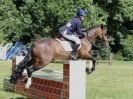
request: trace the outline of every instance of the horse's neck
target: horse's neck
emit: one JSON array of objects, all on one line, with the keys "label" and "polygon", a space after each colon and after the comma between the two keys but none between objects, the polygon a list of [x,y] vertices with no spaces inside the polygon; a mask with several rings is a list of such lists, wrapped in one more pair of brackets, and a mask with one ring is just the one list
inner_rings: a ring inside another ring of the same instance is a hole
[{"label": "horse's neck", "polygon": [[[85,38],[81,39],[82,44],[81,42],[82,45],[81,48],[82,49],[84,53],[87,52],[91,52],[90,51],[92,48],[92,43],[88,40],[86,39],[88,38]],[[85,52],[84,52],[84,51],[85,51]]]},{"label": "horse's neck", "polygon": [[88,43],[91,44],[91,40],[90,42],[87,38],[82,38],[84,39],[81,39],[82,44],[85,45],[83,44],[87,45],[86,44],[88,45]]},{"label": "horse's neck", "polygon": [[88,34],[88,40],[90,38],[92,40],[97,39],[95,38],[99,35],[98,34],[97,30],[93,29],[89,31]]}]

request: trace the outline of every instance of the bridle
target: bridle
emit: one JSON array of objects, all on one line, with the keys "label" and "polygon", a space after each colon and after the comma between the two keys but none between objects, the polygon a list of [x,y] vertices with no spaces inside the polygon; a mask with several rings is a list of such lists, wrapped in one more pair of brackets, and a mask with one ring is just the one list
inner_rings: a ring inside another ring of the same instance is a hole
[{"label": "bridle", "polygon": [[105,40],[104,36],[104,32],[102,32],[102,36],[99,40],[98,38],[97,41],[103,44],[105,44],[109,41],[107,40]]}]

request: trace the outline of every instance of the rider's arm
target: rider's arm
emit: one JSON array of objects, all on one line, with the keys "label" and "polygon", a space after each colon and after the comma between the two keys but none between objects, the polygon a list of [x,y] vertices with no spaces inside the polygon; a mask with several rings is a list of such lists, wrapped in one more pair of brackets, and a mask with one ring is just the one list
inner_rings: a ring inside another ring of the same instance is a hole
[{"label": "rider's arm", "polygon": [[82,38],[86,36],[85,35],[82,29],[82,27],[81,22],[78,22],[77,25],[77,29],[76,33]]}]

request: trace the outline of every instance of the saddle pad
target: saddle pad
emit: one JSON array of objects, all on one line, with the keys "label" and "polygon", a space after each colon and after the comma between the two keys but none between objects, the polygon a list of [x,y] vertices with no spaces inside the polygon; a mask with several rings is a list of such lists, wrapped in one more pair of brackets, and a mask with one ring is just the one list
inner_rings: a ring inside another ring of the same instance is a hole
[{"label": "saddle pad", "polygon": [[[56,38],[55,37],[56,40],[60,42],[60,43],[63,47],[65,51],[72,51],[73,50],[69,42],[67,41],[61,41],[60,39]],[[81,45],[80,45],[78,49],[82,48],[81,47]]]},{"label": "saddle pad", "polygon": [[68,41],[62,41],[57,38],[55,38],[56,40],[60,42],[60,43],[63,47],[65,51],[72,51],[72,48]]}]

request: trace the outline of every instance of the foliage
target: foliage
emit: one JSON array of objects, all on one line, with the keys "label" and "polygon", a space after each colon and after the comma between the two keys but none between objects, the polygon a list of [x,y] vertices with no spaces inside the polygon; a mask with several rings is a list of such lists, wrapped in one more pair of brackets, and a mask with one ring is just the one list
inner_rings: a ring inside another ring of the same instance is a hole
[{"label": "foliage", "polygon": [[124,42],[125,44],[124,49],[122,51],[122,55],[124,58],[124,60],[133,60],[133,35],[128,35],[127,40],[126,38]]},{"label": "foliage", "polygon": [[[2,22],[3,23],[6,19],[6,21],[3,25],[6,27],[2,27],[4,33],[9,34],[5,36],[10,39],[8,40],[19,40],[24,41],[23,38],[32,36],[32,39],[46,37],[53,37],[57,35],[58,33],[58,28],[63,25],[73,17],[76,15],[77,9],[82,8],[84,8],[88,10],[88,14],[87,19],[84,23],[84,26],[88,28],[89,26],[97,24],[102,24],[100,23],[106,24],[107,16],[106,12],[96,5],[94,5],[92,0],[79,0],[73,1],[65,0],[67,1],[57,0],[59,1],[47,0],[44,1],[40,0],[29,0],[25,1],[25,4],[21,2],[18,2],[22,0],[12,0],[15,2],[8,1],[2,3],[4,3],[4,8],[1,10],[5,13],[2,14],[3,19],[0,22]],[[16,9],[15,7],[16,4]]]},{"label": "foliage", "polygon": [[133,6],[133,1],[131,0],[99,0],[101,1],[97,0],[95,0],[93,1],[97,4],[103,9],[108,12],[109,15],[107,19],[107,26],[108,32],[110,37],[109,38],[111,50],[114,53],[121,53],[121,55],[128,58],[129,59],[133,59],[128,57],[130,56],[124,54],[127,54],[127,52],[130,52],[130,49],[127,48],[128,42],[125,46],[125,40],[130,40],[126,38],[129,36],[127,35],[133,35],[133,10],[132,12]]},{"label": "foliage", "polygon": [[92,53],[93,57],[94,57],[99,60],[103,60],[101,59],[105,60],[108,60],[110,57],[110,52],[111,54],[110,50],[110,47],[105,45],[100,42],[98,41],[100,40],[96,40],[94,44],[93,45],[92,50],[93,48]]}]

